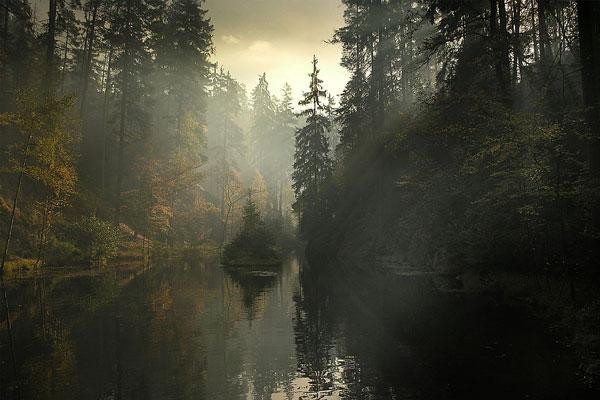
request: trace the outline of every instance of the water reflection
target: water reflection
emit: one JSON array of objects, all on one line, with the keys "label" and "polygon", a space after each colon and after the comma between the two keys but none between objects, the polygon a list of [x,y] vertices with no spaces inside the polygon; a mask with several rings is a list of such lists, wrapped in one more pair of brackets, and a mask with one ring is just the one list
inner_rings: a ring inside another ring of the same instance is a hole
[{"label": "water reflection", "polygon": [[255,319],[257,314],[260,313],[260,306],[262,303],[263,297],[266,292],[274,287],[281,274],[281,266],[276,267],[252,267],[242,268],[226,267],[224,270],[231,281],[241,290],[242,296],[242,301],[249,320],[251,321]]},{"label": "water reflection", "polygon": [[[588,394],[577,386],[571,362],[549,347],[551,343],[528,317],[488,301],[438,291],[429,277],[400,277],[363,274],[354,276],[337,267],[332,270],[317,265],[310,268],[293,258],[278,269],[224,269],[211,262],[182,263],[145,270],[124,270],[101,273],[83,272],[52,274],[10,283],[9,294],[23,399],[405,399],[534,398],[546,399],[583,398]],[[18,399],[9,359],[4,320],[0,348],[0,399]]]}]

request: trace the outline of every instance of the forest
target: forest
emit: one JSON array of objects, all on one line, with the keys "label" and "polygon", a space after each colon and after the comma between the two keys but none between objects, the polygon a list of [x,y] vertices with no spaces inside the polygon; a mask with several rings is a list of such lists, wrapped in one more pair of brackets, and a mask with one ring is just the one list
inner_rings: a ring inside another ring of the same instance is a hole
[{"label": "forest", "polygon": [[[597,391],[600,384],[600,308],[598,259],[600,247],[600,0],[340,0],[341,22],[324,41],[341,49],[341,65],[350,76],[340,96],[329,90],[317,55],[304,61],[311,74],[301,77],[305,92],[295,93],[290,85],[274,88],[265,70],[249,88],[215,59],[215,30],[209,6],[204,0],[1,0],[0,15],[0,238],[3,252],[0,273],[3,294],[1,364],[1,398],[138,398],[119,389],[107,395],[47,391],[31,395],[26,386],[34,387],[19,332],[27,336],[28,313],[53,314],[39,309],[44,289],[26,312],[27,295],[18,288],[42,277],[91,271],[118,274],[136,264],[170,282],[156,266],[199,262],[235,265],[220,272],[241,294],[242,303],[256,319],[254,304],[276,283],[247,287],[276,274],[269,269],[249,278],[241,265],[279,265],[290,257],[304,258],[311,268],[300,267],[295,322],[298,371],[307,373],[316,391],[337,378],[312,373],[308,336],[328,327],[320,307],[337,302],[317,291],[321,280],[303,275],[318,269],[359,287],[351,296],[370,299],[382,309],[405,316],[394,299],[384,308],[374,296],[382,286],[394,296],[409,295],[415,287],[370,282],[370,276],[432,276],[440,293],[489,299],[495,306],[526,310],[568,349],[576,378],[565,386]],[[142,289],[119,278],[104,289],[118,300]],[[376,378],[371,398],[404,398],[395,383],[384,389]],[[459,390],[420,398],[471,398]],[[336,398],[362,398],[348,384]],[[427,301],[414,309],[449,307],[453,300],[434,306]],[[174,394],[174,398],[189,398],[192,392]],[[163,280],[156,293],[168,293]],[[317,356],[315,365],[330,366]],[[116,365],[126,364],[118,355]]]}]

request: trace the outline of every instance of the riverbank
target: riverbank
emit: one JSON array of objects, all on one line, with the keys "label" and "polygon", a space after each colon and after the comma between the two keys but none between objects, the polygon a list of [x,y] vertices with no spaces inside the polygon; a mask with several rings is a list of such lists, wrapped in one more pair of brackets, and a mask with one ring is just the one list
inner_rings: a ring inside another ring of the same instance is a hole
[{"label": "riverbank", "polygon": [[[510,305],[540,320],[549,334],[578,359],[578,379],[585,385],[599,386],[600,378],[600,278],[596,267],[598,234],[591,217],[592,185],[584,179],[576,185],[564,186],[564,173],[549,167],[541,174],[537,162],[544,159],[553,160],[545,137],[537,137],[543,130],[533,132],[531,126],[544,126],[530,114],[514,119],[497,104],[466,95],[439,100],[435,104],[399,118],[388,131],[382,131],[380,136],[364,142],[359,150],[348,155],[333,180],[332,213],[331,222],[319,227],[311,236],[307,245],[308,257],[311,261],[328,259],[361,275],[371,273],[396,276],[429,275],[441,292],[465,296],[486,296],[496,303]],[[472,143],[463,141],[491,135],[489,139]],[[444,129],[451,122],[452,128]]]},{"label": "riverbank", "polygon": [[[481,323],[488,324],[486,312],[501,312],[513,316],[518,316],[529,324],[535,325],[537,333],[544,336],[545,345],[536,345],[538,350],[557,357],[552,362],[565,362],[569,365],[562,371],[570,376],[566,388],[570,385],[594,392],[600,390],[600,301],[597,290],[599,283],[593,276],[573,281],[563,274],[528,274],[512,271],[496,271],[468,269],[461,271],[437,271],[430,268],[416,268],[394,262],[389,259],[366,262],[357,256],[352,262],[347,256],[343,261],[337,261],[331,273],[349,280],[354,288],[353,295],[357,296],[359,304],[374,296],[372,291],[384,298],[395,292],[421,290],[422,284],[417,284],[417,289],[406,286],[406,281],[428,281],[435,292],[430,295],[449,300],[456,305],[466,303],[475,304]],[[378,304],[376,308],[384,307],[381,314],[390,319],[400,312],[397,305],[385,306]],[[447,313],[454,317],[465,312],[462,308],[444,307]],[[507,341],[506,346],[514,345]]]}]

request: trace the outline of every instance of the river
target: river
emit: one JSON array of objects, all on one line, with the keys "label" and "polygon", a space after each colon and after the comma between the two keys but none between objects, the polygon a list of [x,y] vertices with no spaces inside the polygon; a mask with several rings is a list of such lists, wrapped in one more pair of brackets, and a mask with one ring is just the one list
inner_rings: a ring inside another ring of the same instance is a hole
[{"label": "river", "polygon": [[467,295],[459,291],[441,290],[432,276],[365,274],[356,277],[341,268],[323,268],[292,258],[279,268],[262,270],[225,269],[212,262],[172,262],[150,269],[108,269],[104,271],[54,271],[33,277],[11,280],[8,287],[18,380],[14,378],[5,323],[1,322],[1,399],[398,399],[581,399],[594,396],[578,382],[577,365],[522,307],[510,306],[493,296]]}]

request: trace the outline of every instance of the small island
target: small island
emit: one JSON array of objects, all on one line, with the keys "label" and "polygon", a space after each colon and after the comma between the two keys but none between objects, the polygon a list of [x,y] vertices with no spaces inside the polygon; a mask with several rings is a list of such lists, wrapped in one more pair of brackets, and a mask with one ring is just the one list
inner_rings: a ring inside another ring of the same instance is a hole
[{"label": "small island", "polygon": [[224,266],[239,267],[266,266],[277,266],[282,262],[281,252],[276,245],[274,235],[267,227],[250,193],[243,210],[241,231],[237,235],[232,242],[225,246],[223,253],[222,262]]}]

